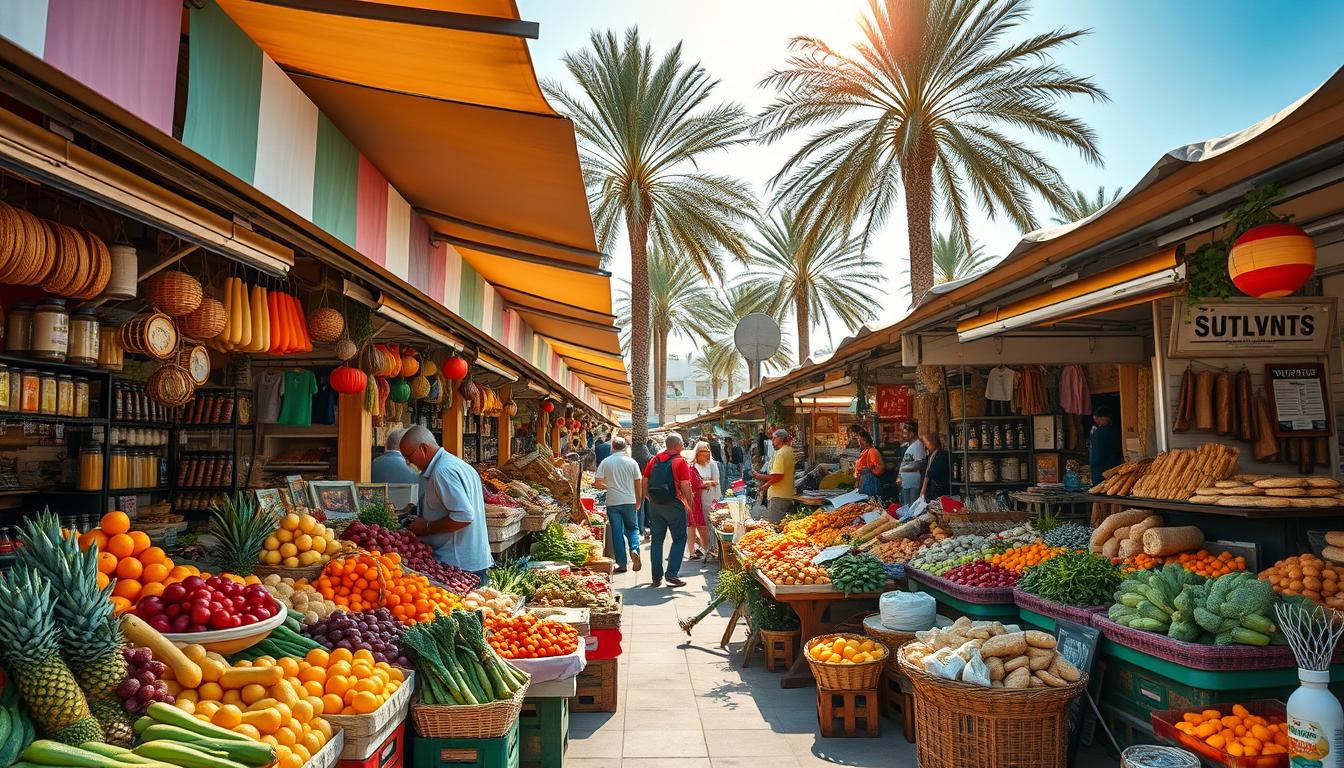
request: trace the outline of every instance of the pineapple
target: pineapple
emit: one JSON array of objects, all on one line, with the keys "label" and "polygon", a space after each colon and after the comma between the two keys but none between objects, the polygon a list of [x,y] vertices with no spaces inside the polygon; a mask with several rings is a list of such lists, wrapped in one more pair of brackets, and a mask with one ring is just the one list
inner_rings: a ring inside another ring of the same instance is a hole
[{"label": "pineapple", "polygon": [[132,718],[122,706],[114,690],[127,677],[127,668],[121,652],[123,637],[109,601],[112,585],[100,589],[97,585],[97,548],[80,551],[75,538],[62,536],[58,518],[47,511],[26,522],[21,532],[22,546],[16,552],[19,562],[43,575],[53,588],[55,596],[54,615],[63,631],[60,642],[61,653],[83,690],[93,714],[106,731],[109,742],[128,746],[133,740]]},{"label": "pineapple", "polygon": [[77,681],[59,654],[60,633],[55,623],[53,598],[50,584],[39,572],[17,564],[0,583],[0,653],[16,680],[22,698],[42,735],[76,746],[90,740],[102,741],[103,730],[91,715],[87,701]]},{"label": "pineapple", "polygon": [[226,500],[212,508],[209,532],[217,539],[216,559],[222,571],[245,576],[251,574],[259,562],[264,541],[276,528],[276,519],[256,506],[252,498],[248,494],[240,493],[232,500]]}]

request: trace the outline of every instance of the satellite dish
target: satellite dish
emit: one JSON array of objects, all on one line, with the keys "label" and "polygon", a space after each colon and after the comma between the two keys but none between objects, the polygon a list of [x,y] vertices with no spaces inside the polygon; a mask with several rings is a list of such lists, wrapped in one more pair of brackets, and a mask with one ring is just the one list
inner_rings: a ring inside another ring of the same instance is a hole
[{"label": "satellite dish", "polygon": [[759,363],[773,356],[779,349],[781,342],[781,328],[774,319],[764,313],[753,313],[741,318],[734,331],[734,339],[736,348],[748,362]]}]

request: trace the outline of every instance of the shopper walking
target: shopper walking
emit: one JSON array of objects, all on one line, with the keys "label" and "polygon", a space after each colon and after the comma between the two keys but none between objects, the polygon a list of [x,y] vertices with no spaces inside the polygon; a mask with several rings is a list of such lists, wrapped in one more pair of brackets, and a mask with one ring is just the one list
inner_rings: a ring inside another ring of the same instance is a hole
[{"label": "shopper walking", "polygon": [[407,430],[400,442],[400,453],[413,465],[420,469],[426,481],[426,493],[420,508],[420,515],[412,520],[408,529],[434,550],[435,558],[441,562],[475,573],[481,587],[487,583],[487,569],[495,563],[489,548],[481,477],[474,467],[440,447],[430,431],[422,425],[414,425]]},{"label": "shopper walking", "polygon": [[899,476],[901,488],[900,495],[902,506],[909,506],[922,494],[924,471],[927,465],[928,452],[919,436],[917,422],[909,421],[901,424],[901,438],[905,445]]},{"label": "shopper walking", "polygon": [[606,458],[611,455],[614,449],[612,442],[608,442],[609,438],[605,435],[601,435],[593,445],[592,449],[594,454],[595,466],[599,467]]},{"label": "shopper walking", "polygon": [[720,486],[721,468],[718,462],[713,458],[710,444],[703,441],[696,444],[691,474],[693,495],[693,508],[688,522],[690,543],[693,553],[689,559],[696,560],[703,558],[707,561],[712,560],[715,549],[708,523],[708,518],[714,502],[720,498]]},{"label": "shopper walking", "polygon": [[770,522],[778,524],[784,516],[792,512],[794,507],[795,487],[795,456],[791,443],[791,437],[786,429],[777,429],[772,436],[773,457],[768,472],[758,472],[754,475],[759,484],[759,488],[768,494],[767,518]]},{"label": "shopper walking", "polygon": [[615,573],[626,573],[627,551],[634,571],[641,571],[640,533],[637,509],[644,480],[639,464],[626,453],[627,444],[622,437],[614,437],[609,446],[611,452],[597,467],[594,484],[597,488],[606,490],[606,506],[611,533],[614,558],[616,562]]},{"label": "shopper walking", "polygon": [[860,456],[856,463],[854,472],[857,486],[860,491],[871,498],[880,499],[882,495],[882,485],[881,478],[884,468],[883,458],[878,450],[874,447],[871,435],[865,430],[860,429],[856,436]]},{"label": "shopper walking", "polygon": [[[673,587],[685,587],[685,582],[678,578],[686,547],[688,514],[692,506],[693,493],[690,467],[681,454],[684,444],[680,435],[673,433],[666,437],[664,450],[652,458],[644,468],[644,496],[649,502],[647,515],[651,533],[650,555],[653,587],[659,587],[664,580]],[[670,533],[671,539],[665,569],[662,561],[663,541]]]},{"label": "shopper walking", "polygon": [[947,452],[943,448],[941,437],[936,433],[930,432],[924,434],[921,438],[928,453],[928,466],[921,492],[926,501],[932,501],[951,493],[950,462]]},{"label": "shopper walking", "polygon": [[744,458],[742,449],[732,437],[724,439],[724,453],[726,466],[725,470],[723,487],[725,492],[730,484],[742,478]]}]

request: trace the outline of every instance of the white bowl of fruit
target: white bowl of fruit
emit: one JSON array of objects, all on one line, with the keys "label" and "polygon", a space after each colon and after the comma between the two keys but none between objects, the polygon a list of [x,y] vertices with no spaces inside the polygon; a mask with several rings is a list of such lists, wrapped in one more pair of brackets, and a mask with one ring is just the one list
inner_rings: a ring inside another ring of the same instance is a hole
[{"label": "white bowl of fruit", "polygon": [[205,578],[192,576],[165,588],[162,594],[143,598],[136,605],[134,613],[176,644],[199,644],[222,654],[235,653],[265,639],[272,630],[284,623],[287,617],[285,607],[259,583],[245,584],[220,576]]}]

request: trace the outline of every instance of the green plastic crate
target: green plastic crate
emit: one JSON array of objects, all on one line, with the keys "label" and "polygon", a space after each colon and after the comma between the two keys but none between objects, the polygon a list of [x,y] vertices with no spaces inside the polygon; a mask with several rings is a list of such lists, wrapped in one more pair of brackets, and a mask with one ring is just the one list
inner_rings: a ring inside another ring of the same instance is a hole
[{"label": "green plastic crate", "polygon": [[907,579],[910,591],[925,592],[934,596],[939,606],[946,610],[939,611],[944,615],[953,614],[950,618],[957,618],[963,615],[975,620],[1011,622],[1018,620],[1018,607],[1011,603],[987,605],[966,602],[928,585],[921,583],[914,579]]},{"label": "green plastic crate", "polygon": [[562,768],[567,747],[569,731],[569,715],[568,698],[526,698],[519,718],[520,744],[520,764],[527,768]]},{"label": "green plastic crate", "polygon": [[1036,629],[1054,634],[1056,623],[1053,618],[1030,610],[1019,606],[1017,609],[1018,618],[1024,629]]},{"label": "green plastic crate", "polygon": [[412,768],[520,768],[520,737],[519,724],[516,719],[505,736],[492,739],[435,739],[416,736],[412,744]]}]

